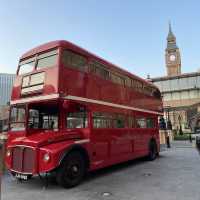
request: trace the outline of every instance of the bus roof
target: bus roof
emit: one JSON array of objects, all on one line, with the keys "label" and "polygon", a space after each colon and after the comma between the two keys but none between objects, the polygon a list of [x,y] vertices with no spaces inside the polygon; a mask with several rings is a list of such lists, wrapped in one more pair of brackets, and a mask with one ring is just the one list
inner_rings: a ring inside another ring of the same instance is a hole
[{"label": "bus roof", "polygon": [[52,41],[38,46],[30,50],[21,56],[20,60],[27,58],[39,53],[47,51],[47,50],[59,47],[68,48],[74,51],[91,58],[105,65],[110,69],[119,73],[123,75],[126,75],[133,78],[141,81],[147,84],[147,85],[151,85],[153,87],[158,89],[157,86],[156,86],[150,82],[146,81],[146,80],[127,71],[112,63],[107,61],[92,53],[91,53],[84,49],[68,41],[62,40],[55,40],[57,41]]}]

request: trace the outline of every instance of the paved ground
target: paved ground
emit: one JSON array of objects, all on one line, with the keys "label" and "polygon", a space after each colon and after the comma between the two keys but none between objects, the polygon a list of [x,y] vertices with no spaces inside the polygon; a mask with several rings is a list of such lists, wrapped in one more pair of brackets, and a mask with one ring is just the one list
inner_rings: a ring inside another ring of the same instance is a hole
[{"label": "paved ground", "polygon": [[156,161],[152,162],[141,160],[134,161],[119,165],[90,174],[83,184],[73,189],[65,189],[61,188],[55,184],[51,183],[47,189],[44,188],[40,179],[35,178],[27,182],[21,183],[18,182],[8,175],[4,175],[2,189],[2,200],[25,200],[23,199],[33,200],[39,199],[46,200],[73,200],[77,199],[82,200],[106,199],[111,200],[161,200],[200,200],[200,156],[196,150],[187,142],[178,142],[168,151],[161,153],[161,156]]}]

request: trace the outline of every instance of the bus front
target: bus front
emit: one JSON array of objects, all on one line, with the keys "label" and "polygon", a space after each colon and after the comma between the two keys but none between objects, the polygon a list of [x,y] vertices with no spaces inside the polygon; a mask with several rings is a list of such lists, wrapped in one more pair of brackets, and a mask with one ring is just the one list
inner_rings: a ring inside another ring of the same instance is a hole
[{"label": "bus front", "polygon": [[58,88],[59,80],[58,82],[59,72],[59,48],[58,43],[49,43],[32,50],[22,56],[19,62],[16,79],[12,90],[9,126],[6,157],[6,163],[7,167],[16,177],[25,179],[30,175],[38,174],[40,172],[48,171],[52,168],[55,168],[53,158],[49,158],[52,152],[47,151],[44,147],[51,143],[56,137],[59,137],[59,130],[60,126],[59,117],[59,113],[60,105]]}]

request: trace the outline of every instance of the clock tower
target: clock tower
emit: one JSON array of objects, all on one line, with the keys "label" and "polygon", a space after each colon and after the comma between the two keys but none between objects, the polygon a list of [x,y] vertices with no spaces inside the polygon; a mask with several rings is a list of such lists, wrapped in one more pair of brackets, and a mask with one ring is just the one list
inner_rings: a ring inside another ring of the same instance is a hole
[{"label": "clock tower", "polygon": [[181,60],[180,53],[179,49],[176,44],[176,38],[172,31],[170,22],[169,25],[169,32],[167,38],[167,47],[165,51],[165,56],[167,72],[167,76],[181,75]]}]

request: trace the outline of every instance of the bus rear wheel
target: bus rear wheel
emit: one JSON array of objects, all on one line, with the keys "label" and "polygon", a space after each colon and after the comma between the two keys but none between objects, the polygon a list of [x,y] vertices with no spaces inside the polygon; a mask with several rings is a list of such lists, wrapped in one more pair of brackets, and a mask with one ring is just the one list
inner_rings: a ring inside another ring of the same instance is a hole
[{"label": "bus rear wheel", "polygon": [[60,185],[65,188],[70,188],[75,186],[79,184],[82,180],[85,174],[86,170],[86,166],[85,161],[82,155],[78,152],[71,152],[64,160],[59,168],[57,172],[56,179],[59,185]]},{"label": "bus rear wheel", "polygon": [[158,154],[156,142],[155,141],[151,141],[149,147],[149,149],[148,160],[152,161],[155,160]]}]

